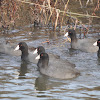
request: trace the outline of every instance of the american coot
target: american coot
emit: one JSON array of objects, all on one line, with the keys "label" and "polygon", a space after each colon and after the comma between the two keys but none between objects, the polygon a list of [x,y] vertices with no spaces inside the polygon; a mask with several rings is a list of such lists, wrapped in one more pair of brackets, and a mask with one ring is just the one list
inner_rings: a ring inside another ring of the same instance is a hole
[{"label": "american coot", "polygon": [[[42,53],[46,53],[45,48],[43,46],[39,46],[34,50],[33,54],[38,54],[38,55]],[[49,62],[51,63],[55,61],[57,59],[60,59],[60,56],[52,54],[52,53],[47,54],[49,55]],[[71,65],[71,63],[67,60],[65,60],[66,62],[67,63]],[[76,67],[77,66],[73,66],[72,64],[72,67]],[[60,61],[61,60],[59,60],[59,61]]]},{"label": "american coot", "polygon": [[17,46],[14,51],[19,50],[21,50],[22,53],[21,56],[22,61],[26,61],[33,62],[35,64],[38,62],[36,61],[35,58],[37,55],[33,55],[31,51],[30,53],[28,50],[28,45],[24,42],[20,42]]},{"label": "american coot", "polygon": [[[43,46],[39,46],[34,50],[33,54],[38,54],[38,55],[42,53],[45,53],[46,52]],[[56,60],[54,59],[59,59],[60,57],[60,56],[52,54],[52,53],[47,54],[49,55],[50,59],[48,60],[51,62]]]},{"label": "american coot", "polygon": [[100,39],[98,40],[92,45],[97,46],[99,47],[99,49],[97,53],[98,58],[100,58]]},{"label": "american coot", "polygon": [[93,39],[86,39],[88,38],[84,39],[79,39],[76,37],[76,33],[74,29],[70,29],[69,28],[68,33],[67,33],[63,36],[69,36],[71,39],[71,48],[76,49],[78,49],[85,52],[97,52],[98,51],[98,47],[94,47],[93,44],[95,41],[95,39],[91,38]]},{"label": "american coot", "polygon": [[40,72],[45,75],[55,78],[64,79],[68,79],[73,78],[79,75],[80,73],[77,69],[72,66],[76,66],[74,64],[68,63],[67,62],[60,59],[56,59],[52,62],[49,62],[49,57],[47,53],[42,53],[36,57],[36,59],[40,59],[39,60],[37,64],[38,67]]},{"label": "american coot", "polygon": [[14,49],[16,45],[17,44],[11,43],[6,41],[6,43],[0,43],[0,52],[3,53],[14,56],[20,56],[21,54],[21,52],[19,51],[14,51]]}]

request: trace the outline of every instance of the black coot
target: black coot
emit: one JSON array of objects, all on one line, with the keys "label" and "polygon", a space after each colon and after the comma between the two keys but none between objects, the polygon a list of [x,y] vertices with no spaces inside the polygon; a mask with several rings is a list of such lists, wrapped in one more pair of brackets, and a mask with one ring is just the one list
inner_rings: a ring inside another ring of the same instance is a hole
[{"label": "black coot", "polygon": [[97,54],[98,58],[100,58],[100,39],[98,40],[92,45],[97,46],[99,47]]},{"label": "black coot", "polygon": [[53,62],[49,62],[49,55],[46,53],[42,53],[40,54],[35,58],[40,60],[38,61],[37,65],[38,67],[40,72],[45,75],[55,78],[64,79],[68,79],[73,78],[79,75],[80,73],[75,67],[75,65],[67,62],[63,60],[59,59],[55,59]]},{"label": "black coot", "polygon": [[67,33],[63,36],[69,36],[71,39],[71,48],[76,49],[78,49],[85,52],[97,52],[98,51],[98,47],[94,47],[93,44],[96,40],[92,38],[90,39],[84,38],[86,39],[79,39],[76,37],[76,33],[74,29],[70,29],[69,28],[68,33]]},{"label": "black coot", "polygon": [[[39,46],[34,50],[33,54],[38,54],[38,55],[42,53],[45,53],[46,52],[44,47],[43,46]],[[49,61],[51,62],[55,60],[55,59],[59,59],[60,57],[60,56],[52,54],[53,53],[50,53],[48,54],[50,58]]]},{"label": "black coot", "polygon": [[16,45],[17,44],[13,43],[7,41],[3,43],[0,43],[0,52],[3,53],[14,56],[20,56],[21,54],[21,52],[19,51],[14,51],[14,49]]},{"label": "black coot", "polygon": [[38,55],[33,55],[32,52],[28,51],[28,45],[24,42],[20,42],[17,46],[14,51],[19,50],[21,50],[22,53],[21,56],[22,61],[26,61],[33,62],[35,65],[37,62],[35,59],[35,57]]}]

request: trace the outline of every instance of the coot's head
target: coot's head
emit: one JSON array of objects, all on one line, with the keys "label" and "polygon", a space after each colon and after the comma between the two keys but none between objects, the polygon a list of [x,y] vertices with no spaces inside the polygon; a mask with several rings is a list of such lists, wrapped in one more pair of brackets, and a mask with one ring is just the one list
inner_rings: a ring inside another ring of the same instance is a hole
[{"label": "coot's head", "polygon": [[37,65],[39,68],[44,68],[48,67],[49,59],[49,57],[47,53],[42,53],[38,55],[35,59],[39,59]]},{"label": "coot's head", "polygon": [[49,59],[49,57],[47,53],[42,53],[38,55],[35,59],[43,59],[41,60]]},{"label": "coot's head", "polygon": [[100,48],[100,38],[97,42],[97,46],[99,46]]},{"label": "coot's head", "polygon": [[72,38],[76,39],[76,33],[74,29],[68,29],[68,32],[63,36],[65,37],[69,36],[72,40]]},{"label": "coot's head", "polygon": [[96,41],[93,45],[96,46],[100,47],[100,39]]},{"label": "coot's head", "polygon": [[28,45],[24,42],[20,42],[17,46],[14,51],[19,50],[24,51],[28,51]]},{"label": "coot's head", "polygon": [[33,53],[34,54],[36,54],[37,52],[38,55],[42,53],[45,53],[45,50],[43,46],[38,46]]},{"label": "coot's head", "polygon": [[74,29],[69,29],[68,32],[68,34],[70,38],[74,36],[75,34],[76,36],[76,33]]}]

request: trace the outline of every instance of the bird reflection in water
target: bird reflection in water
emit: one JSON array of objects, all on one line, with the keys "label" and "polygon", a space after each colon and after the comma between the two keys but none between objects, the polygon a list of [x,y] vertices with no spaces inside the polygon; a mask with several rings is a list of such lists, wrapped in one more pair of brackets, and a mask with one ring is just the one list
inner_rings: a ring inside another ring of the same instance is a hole
[{"label": "bird reflection in water", "polygon": [[22,62],[20,68],[19,75],[19,79],[25,79],[26,74],[25,76],[26,72],[27,74],[27,69],[28,63],[26,62]]},{"label": "bird reflection in water", "polygon": [[100,65],[100,58],[97,59],[98,63],[97,61],[98,65]]},{"label": "bird reflection in water", "polygon": [[47,90],[47,86],[46,86],[48,82],[46,81],[48,81],[48,77],[44,75],[40,75],[36,80],[35,82],[35,86],[36,90],[43,91]]}]

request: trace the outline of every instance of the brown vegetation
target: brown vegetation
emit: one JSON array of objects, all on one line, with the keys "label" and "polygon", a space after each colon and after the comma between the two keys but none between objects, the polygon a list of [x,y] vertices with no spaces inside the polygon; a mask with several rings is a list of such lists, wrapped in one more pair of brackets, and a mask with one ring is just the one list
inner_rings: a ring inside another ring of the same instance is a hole
[{"label": "brown vegetation", "polygon": [[[100,3],[99,0],[63,0],[0,0],[0,28],[2,32],[2,30],[5,32],[7,30],[14,28],[22,27],[26,25],[30,25],[30,24],[34,26],[40,27],[45,26],[52,27],[53,30],[60,29],[62,28],[62,26],[73,27],[75,30],[76,28],[76,26],[79,25],[88,33],[89,25],[91,25],[93,23],[93,19],[100,19],[99,8]],[[86,23],[88,26],[87,28],[85,25]],[[79,8],[80,5],[80,10]]]}]

